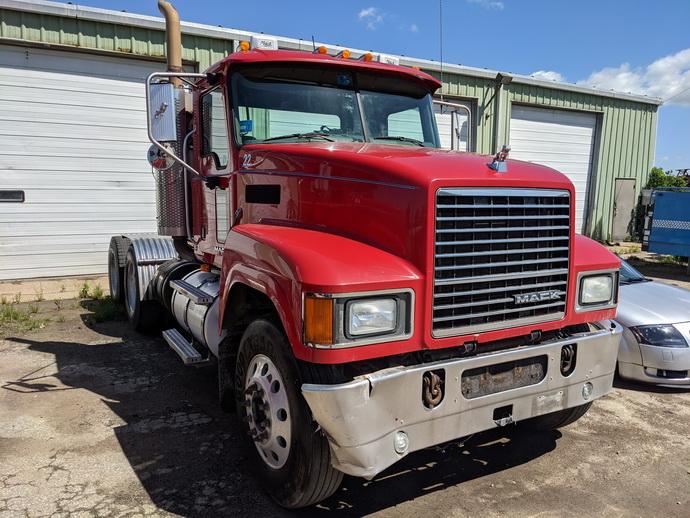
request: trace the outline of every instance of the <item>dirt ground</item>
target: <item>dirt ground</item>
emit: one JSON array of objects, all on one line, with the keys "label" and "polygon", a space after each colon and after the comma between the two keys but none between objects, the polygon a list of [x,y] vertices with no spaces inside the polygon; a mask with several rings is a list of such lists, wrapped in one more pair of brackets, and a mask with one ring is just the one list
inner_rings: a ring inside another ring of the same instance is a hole
[{"label": "dirt ground", "polygon": [[[31,516],[287,516],[594,516],[690,516],[690,392],[617,383],[613,393],[599,401],[583,419],[560,432],[526,435],[509,429],[475,436],[465,444],[454,443],[412,454],[370,482],[348,477],[337,494],[316,508],[290,514],[272,504],[251,475],[250,457],[233,415],[223,414],[217,404],[214,368],[186,369],[161,339],[135,334],[107,308],[83,301],[60,304],[41,302],[32,316],[42,324],[0,332],[0,517]],[[687,279],[684,266],[674,265],[653,271],[682,285]]]}]

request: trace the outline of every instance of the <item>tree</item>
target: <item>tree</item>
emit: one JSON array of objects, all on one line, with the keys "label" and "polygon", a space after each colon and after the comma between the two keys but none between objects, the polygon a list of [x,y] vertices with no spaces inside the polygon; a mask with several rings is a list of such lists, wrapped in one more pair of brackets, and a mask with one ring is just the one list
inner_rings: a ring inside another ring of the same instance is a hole
[{"label": "tree", "polygon": [[687,177],[683,176],[679,176],[673,175],[671,171],[665,172],[661,167],[653,167],[650,172],[646,187],[651,189],[661,187],[688,187]]}]

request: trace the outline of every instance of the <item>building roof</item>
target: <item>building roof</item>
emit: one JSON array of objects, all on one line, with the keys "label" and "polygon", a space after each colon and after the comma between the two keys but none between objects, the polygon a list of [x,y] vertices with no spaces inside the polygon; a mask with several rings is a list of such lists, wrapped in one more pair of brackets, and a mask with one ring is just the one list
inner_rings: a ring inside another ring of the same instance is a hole
[{"label": "building roof", "polygon": [[[400,55],[395,57],[399,58],[401,65],[420,67],[427,71],[446,73],[494,80],[500,74],[511,76],[514,83],[532,85],[544,88],[574,92],[656,105],[661,105],[663,101],[659,98],[636,94],[597,89],[592,87],[569,83],[544,80],[525,75],[448,63]],[[41,0],[0,0],[0,8],[102,22],[160,30],[166,30],[163,18],[71,4]],[[183,21],[181,25],[182,33],[226,40],[249,40],[253,36],[264,36],[277,39],[279,48],[289,50],[311,50],[313,41],[308,40],[278,36]],[[316,45],[324,45],[332,52],[337,52],[346,48],[316,41]],[[355,57],[370,51],[348,47]]]}]

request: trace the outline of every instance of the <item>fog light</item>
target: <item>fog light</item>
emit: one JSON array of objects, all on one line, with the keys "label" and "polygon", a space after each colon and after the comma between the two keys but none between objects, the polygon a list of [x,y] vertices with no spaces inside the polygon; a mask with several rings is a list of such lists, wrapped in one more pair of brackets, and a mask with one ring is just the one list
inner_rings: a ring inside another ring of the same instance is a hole
[{"label": "fog light", "polygon": [[398,431],[395,435],[394,442],[394,449],[398,454],[402,454],[406,453],[409,447],[409,439],[406,433],[402,431]]},{"label": "fog light", "polygon": [[585,400],[589,400],[592,395],[593,390],[593,386],[592,383],[588,382],[586,383],[585,383],[582,389],[582,395]]}]

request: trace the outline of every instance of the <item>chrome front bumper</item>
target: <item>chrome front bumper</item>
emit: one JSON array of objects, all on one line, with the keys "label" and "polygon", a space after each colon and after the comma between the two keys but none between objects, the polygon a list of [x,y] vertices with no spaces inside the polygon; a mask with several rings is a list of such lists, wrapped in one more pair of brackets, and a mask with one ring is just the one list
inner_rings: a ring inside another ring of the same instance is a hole
[{"label": "chrome front bumper", "polygon": [[[606,329],[575,335],[568,339],[477,356],[414,366],[389,368],[357,378],[351,382],[335,385],[303,384],[302,391],[315,419],[328,436],[334,467],[348,474],[370,478],[396,462],[408,453],[498,426],[493,411],[512,404],[510,416],[517,421],[584,404],[611,391],[621,329],[618,325],[614,330]],[[537,384],[468,399],[460,391],[463,371],[544,355],[548,358],[546,376]],[[444,400],[431,411],[422,404],[422,376],[427,370],[445,370]],[[561,349],[566,344],[577,344],[577,360],[575,369],[567,378],[560,373]],[[398,432],[405,432],[410,445],[401,453],[397,453],[394,441]],[[583,385],[588,382],[594,386],[589,399],[583,398]]]}]

